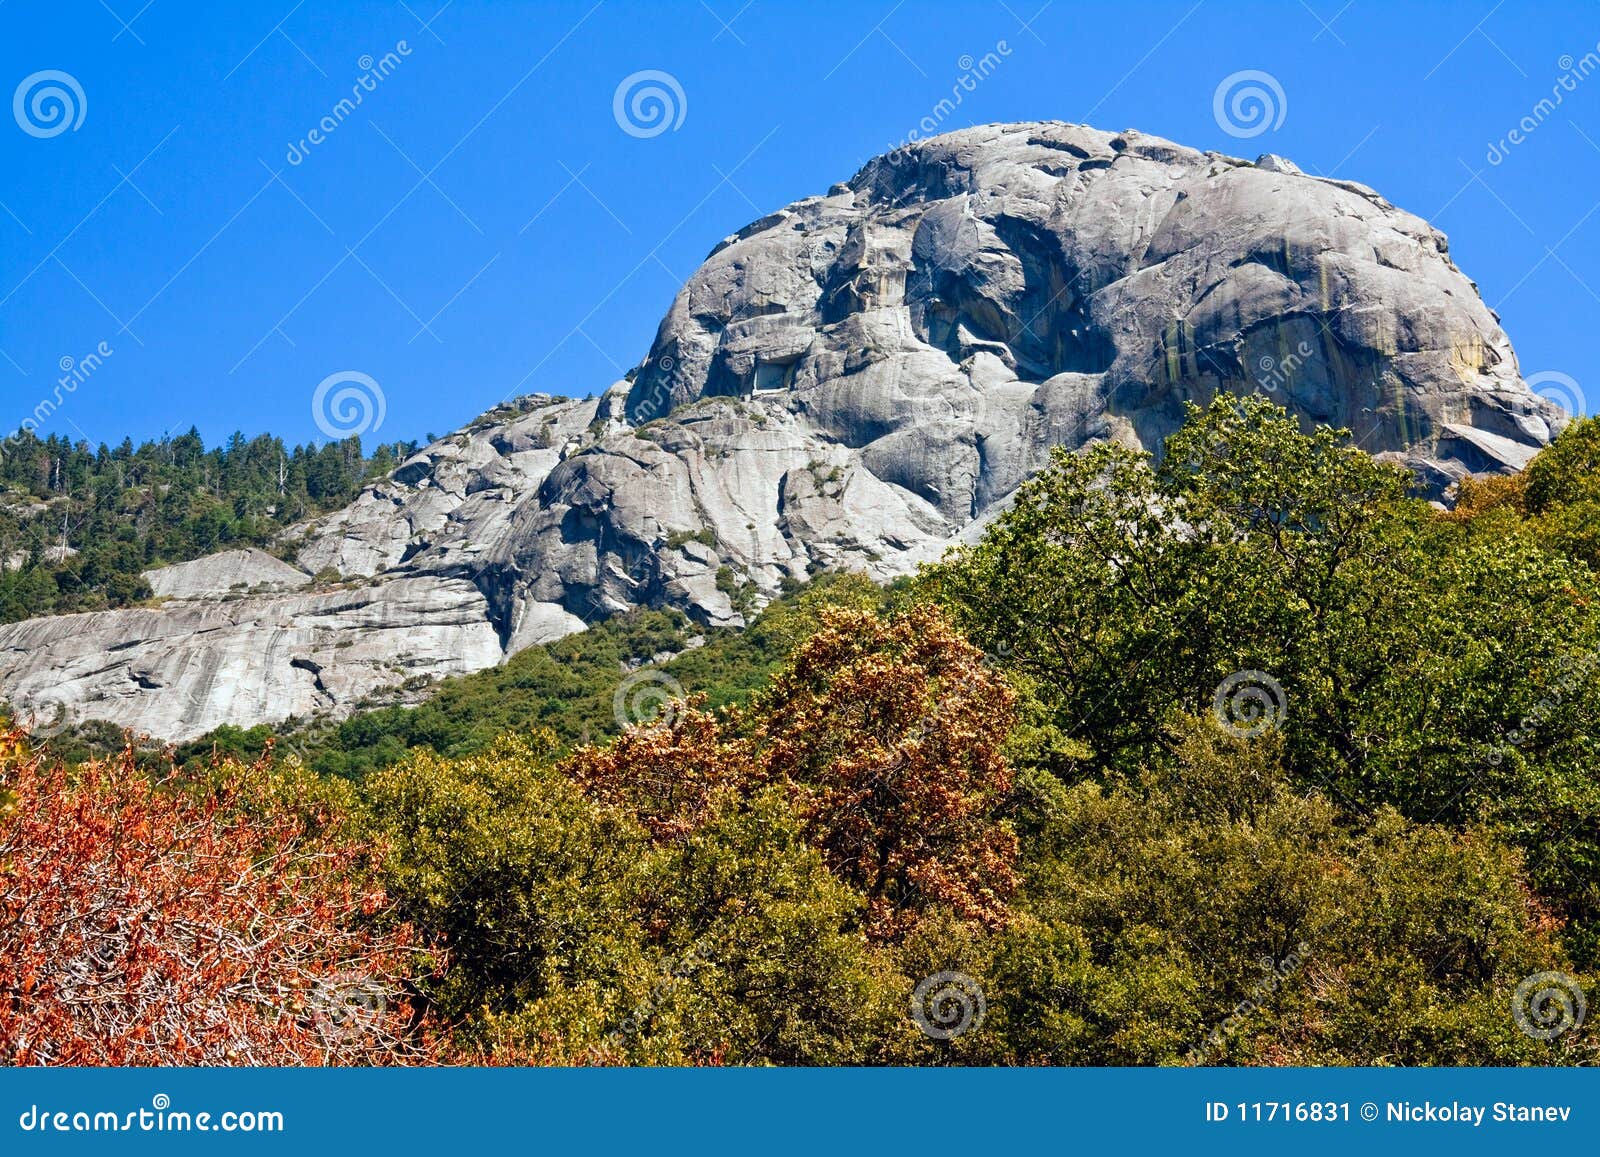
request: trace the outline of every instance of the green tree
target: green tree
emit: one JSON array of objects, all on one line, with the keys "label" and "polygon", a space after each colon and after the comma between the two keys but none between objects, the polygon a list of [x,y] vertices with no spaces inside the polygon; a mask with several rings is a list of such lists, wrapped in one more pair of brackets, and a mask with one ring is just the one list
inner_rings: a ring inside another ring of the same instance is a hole
[{"label": "green tree", "polygon": [[1531,974],[1570,968],[1552,934],[1554,923],[1526,887],[1519,856],[1489,831],[1410,823],[1388,807],[1352,822],[1328,796],[1301,788],[1284,766],[1282,736],[1243,740],[1225,733],[1210,716],[1177,719],[1168,738],[1172,757],[1136,775],[1068,786],[1039,773],[1025,779],[1019,823],[1026,852],[1020,912],[983,965],[995,1055],[1023,1062],[1090,1064],[1399,1064],[1590,1063],[1598,1047],[1593,1032],[1572,1031],[1547,1044],[1520,1031],[1511,1010],[1516,985]]},{"label": "green tree", "polygon": [[1291,772],[1355,814],[1389,804],[1413,820],[1464,824],[1486,814],[1529,852],[1541,890],[1576,920],[1574,949],[1592,958],[1600,861],[1600,795],[1593,770],[1600,755],[1600,630],[1593,573],[1514,522],[1445,518],[1405,493],[1405,477],[1345,444],[1337,431],[1302,432],[1292,417],[1263,399],[1217,400],[1170,440],[1163,461],[1109,445],[1056,459],[979,543],[927,572],[922,584],[1036,701],[1048,766],[1068,779],[1113,771],[1131,774],[1163,759],[1160,735],[1172,711],[1259,709],[1264,718],[1229,717],[1237,727],[1280,726]]}]

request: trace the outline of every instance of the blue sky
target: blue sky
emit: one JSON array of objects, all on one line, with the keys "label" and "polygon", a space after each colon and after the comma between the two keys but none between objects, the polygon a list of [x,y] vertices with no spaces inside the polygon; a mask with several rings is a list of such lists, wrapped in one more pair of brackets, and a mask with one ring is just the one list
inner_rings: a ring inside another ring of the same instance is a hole
[{"label": "blue sky", "polygon": [[[9,431],[58,387],[65,359],[87,366],[41,429],[110,442],[197,426],[210,442],[237,430],[322,440],[311,402],[320,383],[345,370],[367,375],[385,398],[381,439],[445,432],[513,393],[593,394],[640,359],[679,285],[719,239],[766,212],[827,188],[906,136],[987,52],[999,60],[942,126],[1051,118],[1143,131],[1241,156],[1280,152],[1309,170],[1365,182],[1448,233],[1454,257],[1500,314],[1527,374],[1556,373],[1600,391],[1594,339],[1600,320],[1600,71],[1582,76],[1600,49],[1600,10],[1591,5],[1311,1],[1142,3],[690,0],[681,3],[286,0],[231,4],[162,0],[0,0],[0,95],[25,90],[0,130],[0,426]],[[1269,74],[1279,120],[1252,138],[1230,135],[1213,110],[1219,83],[1245,70]],[[619,123],[613,101],[623,79],[648,70],[672,77],[672,125]],[[53,86],[74,105],[69,129],[29,98]],[[335,116],[335,106],[360,86],[360,106]],[[307,135],[328,116],[335,127],[314,144]]]}]

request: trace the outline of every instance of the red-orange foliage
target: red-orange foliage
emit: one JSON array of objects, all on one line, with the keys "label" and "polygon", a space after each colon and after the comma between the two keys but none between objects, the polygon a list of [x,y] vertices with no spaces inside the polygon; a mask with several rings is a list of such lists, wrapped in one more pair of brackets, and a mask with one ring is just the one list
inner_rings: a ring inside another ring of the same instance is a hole
[{"label": "red-orange foliage", "polygon": [[717,797],[726,791],[747,789],[758,774],[751,754],[741,743],[724,741],[716,717],[702,710],[703,697],[697,695],[673,709],[661,723],[631,729],[609,746],[580,748],[561,767],[597,801],[632,813],[657,842],[679,841],[703,823]]},{"label": "red-orange foliage", "polygon": [[746,712],[734,712],[725,725],[691,700],[662,724],[632,730],[607,749],[582,749],[562,767],[596,799],[631,812],[660,841],[681,840],[705,821],[719,795],[786,783],[830,869],[865,893],[870,906],[868,929],[880,939],[902,934],[929,903],[947,905],[963,918],[998,926],[1017,885],[1017,837],[1000,818],[1013,778],[1001,748],[1014,722],[1014,693],[937,610],[923,607],[888,622],[867,612],[824,610],[822,628],[797,650],[790,665]]},{"label": "red-orange foliage", "polygon": [[0,735],[0,1064],[168,1065],[223,1064],[273,1065],[390,1063],[426,1059],[408,1031],[409,1009],[397,996],[398,980],[414,960],[405,932],[370,932],[370,917],[387,903],[381,892],[363,885],[366,850],[318,835],[297,810],[265,806],[264,768],[233,767],[204,793],[158,788],[134,767],[131,750],[118,760],[67,771],[28,754],[19,732]]},{"label": "red-orange foliage", "polygon": [[1018,884],[1016,835],[998,818],[1014,779],[1001,748],[1014,723],[1014,692],[937,610],[923,606],[889,622],[860,611],[824,611],[823,627],[804,644],[756,707],[766,773],[799,784],[809,826],[830,867],[864,891],[872,906],[872,928],[878,935],[894,935],[929,901],[949,905],[962,917],[995,926],[1006,920],[1008,899]]}]

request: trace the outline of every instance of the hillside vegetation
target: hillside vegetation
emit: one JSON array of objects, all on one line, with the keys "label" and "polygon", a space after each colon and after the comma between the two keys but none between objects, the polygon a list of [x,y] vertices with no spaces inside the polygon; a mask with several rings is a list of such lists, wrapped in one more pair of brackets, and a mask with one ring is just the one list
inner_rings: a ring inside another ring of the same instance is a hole
[{"label": "hillside vegetation", "polygon": [[[217,734],[159,769],[133,749],[72,772],[13,735],[0,761],[0,863],[25,863],[34,891],[0,878],[0,953],[43,963],[1,979],[0,1056],[13,1062],[116,1054],[186,1063],[196,1054],[147,1048],[128,1019],[91,1014],[77,998],[86,967],[114,1006],[140,992],[142,1017],[247,1019],[255,1057],[310,1061],[680,1064],[1594,1064],[1600,1042],[1583,1009],[1600,961],[1600,564],[1589,528],[1600,522],[1600,424],[1576,422],[1520,477],[1468,483],[1451,513],[1408,496],[1408,477],[1256,397],[1193,410],[1160,459],[1110,445],[1058,456],[981,539],[889,591],[837,577],[780,599],[743,632],[705,633],[670,612],[640,612],[441,686],[426,704],[367,711],[339,724]],[[156,926],[137,950],[106,932],[48,945],[26,915],[41,888],[60,912],[85,903],[64,882],[104,875],[105,843],[147,811],[172,838],[127,870],[140,886],[95,898],[105,911],[142,903],[152,876],[203,893],[241,878],[191,819],[215,815],[247,832],[263,894],[215,908],[216,938],[305,935],[308,895],[327,935],[351,946],[340,969],[309,949],[268,967],[246,995],[225,984],[169,996],[136,983],[151,954],[183,955],[195,920]],[[72,838],[40,841],[47,814]],[[291,872],[265,852],[292,842]]]},{"label": "hillside vegetation", "polygon": [[278,438],[233,436],[225,445],[207,450],[195,429],[135,447],[129,439],[114,448],[53,435],[43,440],[26,431],[7,439],[0,455],[0,623],[42,615],[121,607],[151,595],[141,571],[232,547],[272,545],[281,531],[295,522],[348,504],[367,480],[385,475],[416,449],[414,444],[382,445],[365,458],[358,438],[288,449]]}]

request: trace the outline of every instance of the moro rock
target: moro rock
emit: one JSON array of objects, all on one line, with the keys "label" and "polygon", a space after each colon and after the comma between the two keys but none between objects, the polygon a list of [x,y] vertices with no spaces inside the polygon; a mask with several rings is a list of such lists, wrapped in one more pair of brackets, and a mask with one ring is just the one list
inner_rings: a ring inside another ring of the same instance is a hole
[{"label": "moro rock", "polygon": [[1149,137],[1051,122],[980,127],[929,139],[868,163],[851,181],[762,218],[722,242],[676,296],[643,363],[625,380],[586,400],[521,397],[428,446],[341,511],[295,529],[285,547],[294,564],[240,550],[149,572],[159,606],[25,621],[0,628],[0,696],[42,726],[101,719],[176,741],[219,726],[348,711],[370,694],[484,666],[633,606],[677,606],[708,625],[735,624],[789,580],[844,567],[885,579],[908,571],[981,527],[1056,447],[1112,439],[1156,450],[1183,419],[1184,405],[1222,392],[1267,392],[1310,423],[1349,427],[1360,447],[1411,469],[1422,492],[1437,495],[1464,473],[1518,470],[1560,428],[1562,413],[1526,388],[1505,333],[1449,256],[1445,236],[1360,184],[1309,176],[1277,156],[1250,162]]}]

